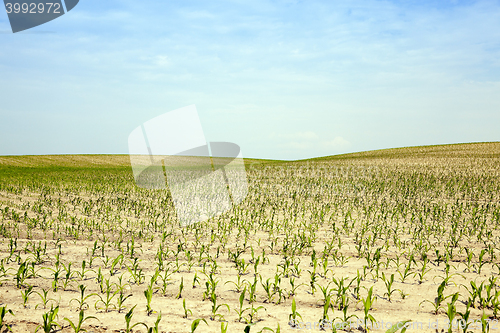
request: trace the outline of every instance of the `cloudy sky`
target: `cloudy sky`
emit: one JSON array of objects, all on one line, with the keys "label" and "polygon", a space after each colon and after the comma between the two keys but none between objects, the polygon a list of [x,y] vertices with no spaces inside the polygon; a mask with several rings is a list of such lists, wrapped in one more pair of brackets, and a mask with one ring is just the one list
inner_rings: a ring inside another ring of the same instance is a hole
[{"label": "cloudy sky", "polygon": [[6,12],[0,11],[0,155],[27,154],[128,154],[128,136],[135,127],[156,116],[192,104],[197,106],[207,141],[230,141],[241,145],[244,157],[296,159],[392,147],[480,141],[500,141],[500,1],[400,0],[387,1],[363,0],[230,0],[226,1],[112,0],[82,0],[71,12],[51,22],[24,32],[12,34]]}]

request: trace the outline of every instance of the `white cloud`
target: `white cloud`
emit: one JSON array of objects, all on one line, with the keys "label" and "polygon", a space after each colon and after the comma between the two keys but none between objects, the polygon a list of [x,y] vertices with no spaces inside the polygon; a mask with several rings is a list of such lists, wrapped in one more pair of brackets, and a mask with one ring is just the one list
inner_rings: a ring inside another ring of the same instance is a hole
[{"label": "white cloud", "polygon": [[338,136],[333,139],[334,140],[325,141],[322,143],[325,148],[329,148],[333,149],[337,151],[340,151],[348,149],[351,147],[351,143],[343,138],[343,137]]},{"label": "white cloud", "polygon": [[318,135],[315,132],[311,131],[307,131],[303,132],[299,132],[294,135],[298,138],[306,140],[315,140],[319,139]]},{"label": "white cloud", "polygon": [[155,57],[154,63],[159,66],[161,67],[165,67],[170,65],[171,62],[170,61],[168,56],[160,55],[159,55]]}]

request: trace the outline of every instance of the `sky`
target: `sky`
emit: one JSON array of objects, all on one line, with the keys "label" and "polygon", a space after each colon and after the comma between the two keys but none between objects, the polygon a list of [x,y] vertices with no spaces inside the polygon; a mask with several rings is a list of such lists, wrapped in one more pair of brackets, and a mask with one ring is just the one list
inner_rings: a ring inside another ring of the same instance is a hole
[{"label": "sky", "polygon": [[157,116],[192,104],[196,105],[207,141],[226,141],[238,144],[244,157],[290,160],[394,147],[500,140],[500,1],[400,0],[385,1],[377,0],[260,0],[196,1],[140,0],[82,0],[73,10],[55,20],[26,31],[13,34],[5,11],[0,11],[0,155],[49,154],[128,154],[128,135],[139,125]]}]

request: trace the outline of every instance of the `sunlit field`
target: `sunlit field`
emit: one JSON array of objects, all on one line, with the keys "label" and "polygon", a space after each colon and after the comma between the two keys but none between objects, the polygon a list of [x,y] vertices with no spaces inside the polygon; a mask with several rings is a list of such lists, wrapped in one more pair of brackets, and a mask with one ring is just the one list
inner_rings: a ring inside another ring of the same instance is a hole
[{"label": "sunlit field", "polygon": [[494,332],[500,328],[500,142],[391,149],[292,162],[245,159],[249,188],[247,198],[234,209],[213,219],[185,227],[180,227],[168,190],[145,190],[135,186],[128,156],[81,155],[0,157],[0,331],[27,332],[208,332],[336,332],[396,331],[396,324],[406,322],[407,332]]}]

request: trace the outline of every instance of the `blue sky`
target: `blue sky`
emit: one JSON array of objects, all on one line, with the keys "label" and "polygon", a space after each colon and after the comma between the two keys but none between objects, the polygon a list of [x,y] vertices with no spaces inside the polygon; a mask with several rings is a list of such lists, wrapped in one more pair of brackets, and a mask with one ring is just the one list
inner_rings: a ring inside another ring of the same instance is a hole
[{"label": "blue sky", "polygon": [[207,140],[237,142],[246,157],[296,159],[391,147],[481,141],[500,141],[500,1],[376,1],[354,0],[345,1],[287,0],[178,1],[80,0],[79,5],[62,17],[23,33],[11,34],[6,12],[0,12],[0,155],[25,154],[49,154],[128,153],[127,136],[138,125],[162,113],[193,104],[197,107]]}]

